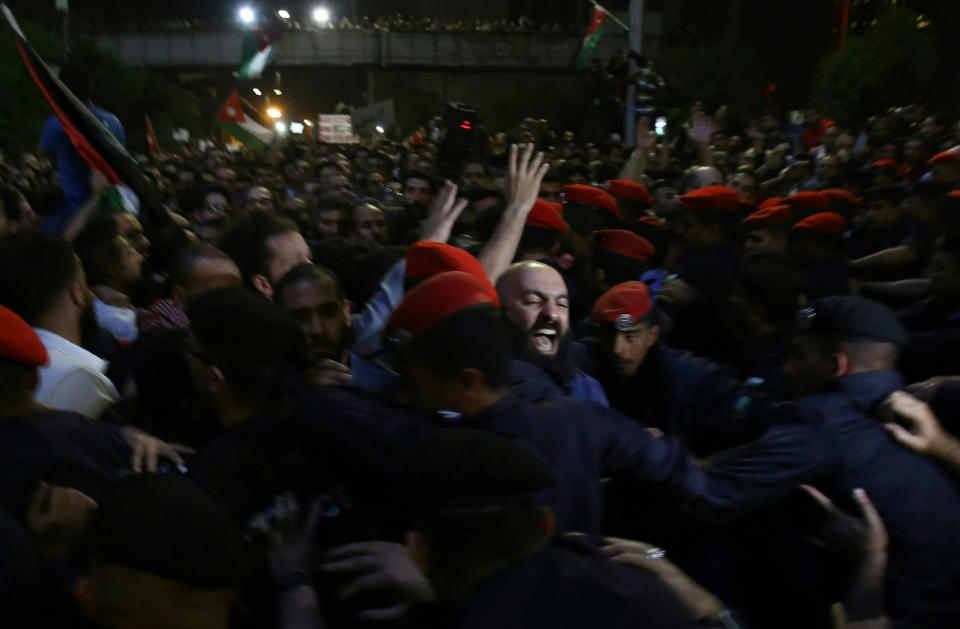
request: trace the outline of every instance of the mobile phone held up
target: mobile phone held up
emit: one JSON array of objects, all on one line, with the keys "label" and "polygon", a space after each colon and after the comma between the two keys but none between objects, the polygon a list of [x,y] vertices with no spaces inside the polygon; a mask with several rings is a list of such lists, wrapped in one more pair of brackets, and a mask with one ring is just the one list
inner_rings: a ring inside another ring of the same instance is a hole
[{"label": "mobile phone held up", "polygon": [[665,117],[658,117],[655,121],[654,130],[655,128],[655,134],[659,136],[664,136],[666,132],[667,121]]}]

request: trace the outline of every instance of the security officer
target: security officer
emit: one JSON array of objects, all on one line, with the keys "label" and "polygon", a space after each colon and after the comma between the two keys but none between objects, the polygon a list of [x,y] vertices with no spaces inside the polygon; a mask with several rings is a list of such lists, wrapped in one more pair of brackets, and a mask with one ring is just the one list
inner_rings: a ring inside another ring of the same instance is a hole
[{"label": "security officer", "polygon": [[789,206],[783,205],[759,209],[748,216],[741,223],[745,235],[744,242],[744,249],[748,250],[757,249],[785,251],[789,245],[790,228],[793,223],[793,212]]},{"label": "security officer", "polygon": [[834,212],[822,212],[805,218],[794,225],[790,251],[806,271],[808,278],[807,295],[812,298],[850,294],[850,273],[843,249],[843,236],[847,228],[847,222],[842,215]]},{"label": "security officer", "polygon": [[762,431],[740,414],[749,408],[750,401],[745,390],[716,364],[686,352],[667,347],[662,343],[658,315],[645,284],[634,281],[619,284],[602,295],[596,302],[591,318],[599,327],[600,337],[584,342],[594,347],[593,355],[599,359],[596,373],[605,388],[612,407],[646,426],[655,427],[665,434],[684,437],[695,452],[701,456],[757,437]]},{"label": "security officer", "polygon": [[717,457],[703,493],[686,506],[705,515],[736,515],[785,498],[801,483],[814,484],[837,503],[844,504],[855,488],[865,490],[885,522],[890,540],[886,588],[888,612],[895,620],[955,600],[957,593],[954,579],[960,574],[960,490],[940,467],[894,442],[875,413],[885,397],[903,387],[903,380],[894,369],[899,348],[908,340],[902,327],[888,307],[859,297],[833,297],[816,300],[797,317],[803,330],[795,341],[795,353],[788,364],[801,397],[785,409],[785,416],[758,440]]},{"label": "security officer", "polygon": [[729,615],[714,598],[706,609],[687,609],[652,571],[632,569],[604,558],[585,537],[553,537],[554,514],[536,498],[539,492],[556,484],[557,477],[545,463],[511,438],[466,428],[448,428],[435,433],[404,457],[407,486],[415,489],[411,496],[417,521],[407,538],[411,555],[432,583],[438,602],[416,606],[408,619],[411,626],[448,627],[548,628],[561,627],[720,627],[720,617]]}]

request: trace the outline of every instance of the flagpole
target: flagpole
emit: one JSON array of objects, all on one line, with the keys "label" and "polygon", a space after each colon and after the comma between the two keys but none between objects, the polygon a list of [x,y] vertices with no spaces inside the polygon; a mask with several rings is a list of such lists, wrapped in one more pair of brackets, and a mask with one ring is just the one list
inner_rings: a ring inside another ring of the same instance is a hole
[{"label": "flagpole", "polygon": [[595,0],[588,0],[593,7],[603,12],[610,19],[624,30],[630,33],[630,28],[625,23],[620,20],[601,5]]}]

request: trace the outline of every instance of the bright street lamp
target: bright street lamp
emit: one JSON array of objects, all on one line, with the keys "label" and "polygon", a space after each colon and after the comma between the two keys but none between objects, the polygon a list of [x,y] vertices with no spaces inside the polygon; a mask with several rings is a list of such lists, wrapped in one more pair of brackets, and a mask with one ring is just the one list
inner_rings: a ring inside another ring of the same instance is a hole
[{"label": "bright street lamp", "polygon": [[261,96],[262,94],[261,90],[258,88],[253,88],[253,93],[258,96]]},{"label": "bright street lamp", "polygon": [[380,125],[375,126],[375,130],[379,133],[384,133],[384,127]]},{"label": "bright street lamp", "polygon": [[284,19],[288,19],[290,18],[290,14],[287,10],[283,9],[277,10],[277,14],[280,18]]},{"label": "bright street lamp", "polygon": [[267,109],[267,116],[273,119],[278,119],[282,117],[282,113],[278,108],[272,107]]},{"label": "bright street lamp", "polygon": [[319,24],[324,24],[329,23],[331,16],[330,10],[325,7],[321,6],[315,8],[312,13],[313,20]]},{"label": "bright street lamp", "polygon": [[286,124],[282,121],[277,121],[275,124],[275,128],[276,130],[279,134],[283,134],[285,133],[287,129]]},{"label": "bright street lamp", "polygon": [[313,126],[313,122],[312,121],[308,119],[304,119],[303,122],[307,127],[311,127]]},{"label": "bright street lamp", "polygon": [[250,24],[254,22],[256,16],[254,10],[249,6],[244,6],[239,9],[238,14],[240,21],[246,24]]},{"label": "bright street lamp", "polygon": [[282,91],[279,89],[274,89],[275,96],[276,95],[282,95]]}]

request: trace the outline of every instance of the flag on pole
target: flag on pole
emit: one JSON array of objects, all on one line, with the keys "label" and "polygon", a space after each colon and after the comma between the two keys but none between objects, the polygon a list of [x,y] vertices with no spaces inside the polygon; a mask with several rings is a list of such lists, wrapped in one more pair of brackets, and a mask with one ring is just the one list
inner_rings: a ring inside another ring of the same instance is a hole
[{"label": "flag on pole", "polygon": [[589,23],[580,48],[575,64],[577,69],[581,70],[586,67],[603,35],[605,28],[607,16],[606,10],[598,4],[594,3],[594,10]]},{"label": "flag on pole", "polygon": [[172,220],[158,193],[140,172],[136,161],[117,140],[114,136],[64,84],[56,77],[38,54],[31,47],[6,4],[0,4],[0,9],[16,35],[18,49],[29,73],[61,124],[64,131],[79,154],[92,169],[100,170],[112,183],[129,187],[138,198],[140,205],[140,218],[147,230],[169,224]]},{"label": "flag on pole", "polygon": [[145,119],[146,139],[148,151],[149,153],[159,151],[159,146],[152,124],[148,115],[145,115]]},{"label": "flag on pole", "polygon": [[233,91],[230,95],[217,116],[217,122],[222,129],[249,148],[254,151],[260,151],[270,144],[274,138],[274,132],[260,124],[244,111],[244,107],[236,91]]},{"label": "flag on pole", "polygon": [[238,80],[251,80],[260,78],[264,70],[271,62],[276,54],[277,44],[281,34],[279,30],[273,29],[266,30],[251,30],[245,36],[243,44],[243,62],[236,74]]}]

